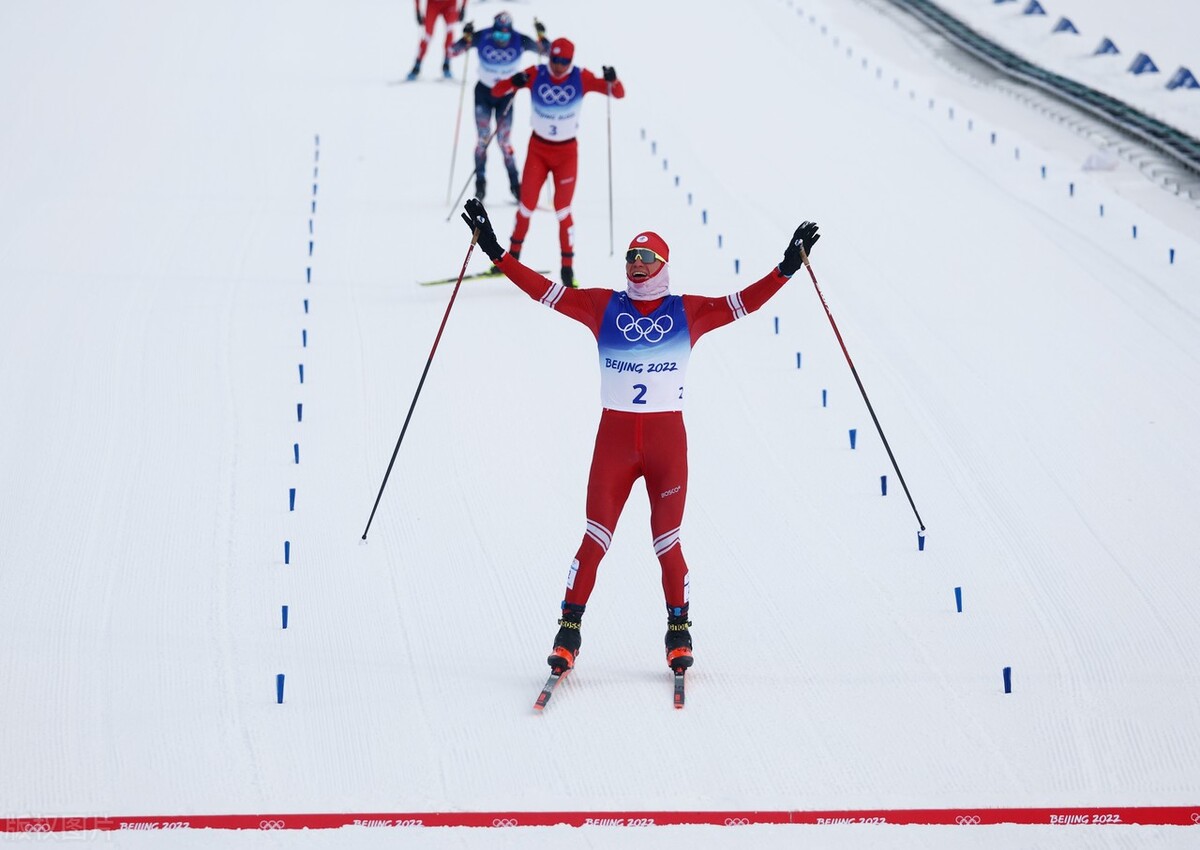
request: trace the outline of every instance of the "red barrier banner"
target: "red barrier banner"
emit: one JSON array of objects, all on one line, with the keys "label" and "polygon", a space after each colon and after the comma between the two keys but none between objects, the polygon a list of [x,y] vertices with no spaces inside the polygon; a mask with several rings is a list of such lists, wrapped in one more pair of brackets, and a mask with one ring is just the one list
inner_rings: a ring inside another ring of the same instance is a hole
[{"label": "red barrier banner", "polygon": [[572,826],[644,827],[686,825],[744,826],[757,824],[834,825],[868,825],[873,824],[971,826],[1010,824],[1074,826],[1093,825],[1200,826],[1200,804],[1191,806],[926,809],[731,811],[625,811],[344,813],[228,814],[161,816],[112,816],[16,817],[0,818],[0,833],[45,833],[94,831],[201,829],[255,830],[333,829],[345,827],[390,828],[458,827],[502,828],[565,825]]}]

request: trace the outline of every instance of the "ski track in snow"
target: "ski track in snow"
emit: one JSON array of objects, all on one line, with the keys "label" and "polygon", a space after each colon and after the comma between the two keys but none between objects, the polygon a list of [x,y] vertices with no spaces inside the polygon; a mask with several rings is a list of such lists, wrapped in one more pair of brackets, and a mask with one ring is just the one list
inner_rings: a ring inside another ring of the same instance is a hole
[{"label": "ski track in snow", "polygon": [[[586,98],[580,144],[576,264],[586,285],[620,285],[623,239],[648,227],[669,239],[675,291],[724,295],[767,273],[804,217],[823,226],[813,268],[928,529],[926,552],[917,552],[914,518],[805,270],[762,310],[703,339],[688,371],[689,495],[682,544],[690,562],[696,659],[684,712],[675,711],[662,647],[663,607],[643,485],[635,485],[589,603],[579,664],[541,716],[532,712],[568,566],[582,534],[586,478],[599,409],[592,336],[499,280],[462,285],[367,540],[359,539],[451,293],[415,282],[454,273],[464,261],[466,230],[442,205],[455,88],[390,85],[416,37],[407,7],[216,7],[107,16],[58,0],[0,12],[0,47],[16,118],[0,135],[9,200],[0,204],[0,396],[11,400],[1,447],[5,701],[0,814],[892,808],[1189,804],[1199,797],[1195,546],[1198,303],[1192,221],[1146,216],[1130,189],[1078,170],[1079,139],[1016,110],[1008,97],[942,73],[923,40],[885,27],[867,4],[756,2],[743,11],[763,45],[696,84],[667,85],[696,59],[668,38],[646,51],[627,32],[677,33],[682,18],[728,44],[716,5],[616,3],[610,16],[562,5],[473,3],[476,23],[509,6],[526,29],[533,13],[576,40],[580,65],[615,64],[630,92],[612,107],[616,255],[608,258],[607,113],[601,96]],[[796,846],[1187,846],[1188,828],[978,828],[862,827],[406,830],[415,846]],[[373,846],[396,835],[351,828],[328,832],[75,835],[130,846]],[[554,217],[536,213],[522,259],[557,269]],[[523,161],[530,104],[518,95],[512,138]],[[468,107],[459,141],[460,171],[474,143]],[[492,209],[499,238],[508,239],[511,205]],[[288,676],[283,706],[272,690],[278,672]],[[1002,667],[1013,667],[1014,693],[1002,694]],[[32,61],[53,43],[57,62]]]}]

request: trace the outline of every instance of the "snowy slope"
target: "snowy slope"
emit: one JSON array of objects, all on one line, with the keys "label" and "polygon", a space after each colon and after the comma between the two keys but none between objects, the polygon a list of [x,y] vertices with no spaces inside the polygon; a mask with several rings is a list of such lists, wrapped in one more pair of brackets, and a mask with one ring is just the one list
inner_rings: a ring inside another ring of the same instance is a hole
[{"label": "snowy slope", "polygon": [[[867,7],[748,3],[740,26],[762,38],[730,41],[724,4],[472,3],[477,24],[503,8],[575,39],[580,65],[615,64],[630,93],[611,107],[615,248],[646,227],[669,239],[675,290],[720,295],[769,271],[800,219],[823,226],[813,266],[929,530],[926,549],[811,284],[800,275],[762,311],[703,340],[693,357],[687,415],[692,465],[684,544],[691,565],[697,663],[685,712],[672,712],[662,649],[662,603],[644,499],[635,487],[588,609],[580,665],[542,718],[531,715],[568,563],[582,531],[584,485],[599,406],[590,334],[497,280],[463,285],[366,544],[359,538],[451,292],[414,283],[458,271],[468,240],[445,203],[459,85],[433,81],[437,45],[420,83],[400,84],[417,37],[408,6],[375,2],[97,8],[63,0],[0,10],[0,91],[15,117],[0,128],[0,220],[3,580],[0,815],[280,812],[1188,805],[1200,802],[1196,530],[1200,296],[1192,212],[1155,218],[1079,167],[1074,142],[940,72],[921,46]],[[607,103],[588,97],[581,140],[577,264],[584,285],[620,286],[623,266],[608,250]],[[608,846],[624,832],[535,830],[477,835],[405,833],[418,846]],[[1114,846],[1195,840],[1186,830],[1064,833],[1004,827],[979,832],[979,842]],[[637,840],[792,847],[799,828],[677,828]],[[961,833],[889,829],[813,834],[830,845],[958,846]],[[545,212],[534,220],[524,259],[554,269],[555,231]],[[190,834],[163,846],[269,846],[270,837]],[[351,831],[281,839],[348,848],[393,839]],[[453,192],[458,193],[474,137],[466,114]],[[697,72],[697,43],[739,53]],[[529,105],[520,96],[514,136],[523,159]],[[491,207],[503,235],[514,208],[500,200]],[[287,673],[286,703],[275,704],[275,674]],[[1002,667],[1013,667],[1014,694],[1001,692]],[[703,38],[673,39],[684,18]]]}]

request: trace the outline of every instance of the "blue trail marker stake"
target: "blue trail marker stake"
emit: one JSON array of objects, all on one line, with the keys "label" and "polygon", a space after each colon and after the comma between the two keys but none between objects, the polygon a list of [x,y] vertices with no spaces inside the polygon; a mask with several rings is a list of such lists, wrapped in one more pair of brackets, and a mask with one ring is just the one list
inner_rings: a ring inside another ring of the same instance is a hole
[{"label": "blue trail marker stake", "polygon": [[289,512],[294,511],[295,507],[296,488],[289,488]]},{"label": "blue trail marker stake", "polygon": [[311,235],[314,231],[313,223],[313,219],[311,217],[308,221],[308,226],[309,232]]},{"label": "blue trail marker stake", "polygon": [[740,274],[740,259],[735,259],[734,263],[735,269],[735,274]]},{"label": "blue trail marker stake", "polygon": [[309,240],[308,249],[308,255],[311,257],[313,253],[313,240]]},{"label": "blue trail marker stake", "polygon": [[1135,224],[1136,225],[1132,225],[1132,238],[1135,239],[1137,238],[1137,225]]},{"label": "blue trail marker stake", "polygon": [[850,446],[852,450],[856,448],[856,440],[857,432],[855,428],[851,428],[849,431],[849,436]]},{"label": "blue trail marker stake", "polygon": [[302,328],[302,347],[307,347],[307,330]]},{"label": "blue trail marker stake", "polygon": [[1100,217],[1104,217],[1104,205],[1102,202],[1099,206],[1099,213]]},{"label": "blue trail marker stake", "polygon": [[822,388],[821,395],[821,400],[823,408],[827,407],[827,390]]},{"label": "blue trail marker stake", "polygon": [[777,336],[779,332],[779,316],[773,317],[774,332]]},{"label": "blue trail marker stake", "polygon": [[285,540],[284,545],[284,559],[285,565],[290,564],[290,541]]},{"label": "blue trail marker stake", "polygon": [[1047,174],[1047,170],[1045,165],[1041,165],[1041,173],[1042,179],[1046,179]]},{"label": "blue trail marker stake", "polygon": [[718,248],[721,248],[723,245],[723,236],[720,234],[718,234],[717,241]]},{"label": "blue trail marker stake", "polygon": [[277,704],[282,704],[284,701],[284,689],[285,675],[281,673],[276,675],[276,686]]},{"label": "blue trail marker stake", "polygon": [[314,199],[311,203],[311,213],[315,215],[316,207],[316,202]]},{"label": "blue trail marker stake", "polygon": [[707,223],[707,210],[702,210],[702,224],[706,225]]},{"label": "blue trail marker stake", "polygon": [[918,551],[924,551],[925,545],[925,536],[924,531],[918,531]]},{"label": "blue trail marker stake", "polygon": [[692,205],[693,201],[692,193],[690,191],[687,195],[687,202],[689,206]]},{"label": "blue trail marker stake", "polygon": [[886,474],[880,476],[881,492],[882,497],[887,495],[887,478]]},{"label": "blue trail marker stake", "polygon": [[304,382],[304,364],[298,364],[299,368],[299,381],[302,385]]},{"label": "blue trail marker stake", "polygon": [[293,449],[294,455],[294,461],[297,465],[299,462],[299,453],[300,449],[298,443],[294,443]]},{"label": "blue trail marker stake", "polygon": [[302,403],[297,403],[297,418],[298,422],[302,422]]},{"label": "blue trail marker stake", "polygon": [[651,144],[651,151],[652,155],[656,154],[656,141],[652,141]]},{"label": "blue trail marker stake", "polygon": [[800,370],[802,362],[801,352],[797,352],[796,357],[796,367]]},{"label": "blue trail marker stake", "polygon": [[288,605],[282,605],[282,628],[287,630],[288,626]]},{"label": "blue trail marker stake", "polygon": [[[311,283],[311,266],[306,267],[306,283]],[[310,254],[311,256],[311,249]]]},{"label": "blue trail marker stake", "polygon": [[1175,259],[1175,249],[1170,247],[1169,252],[1169,263],[1174,265]]},{"label": "blue trail marker stake", "polygon": [[1069,182],[1069,196],[1073,197],[1075,190],[1075,186],[1074,182]]},{"label": "blue trail marker stake", "polygon": [[962,613],[962,589],[960,585],[954,589],[955,595],[956,607],[957,613]]},{"label": "blue trail marker stake", "polygon": [[1012,692],[1011,681],[1011,667],[1003,667],[1004,693],[1008,694]]},{"label": "blue trail marker stake", "polygon": [[303,301],[304,310],[305,314],[309,314],[309,301],[306,297]]}]

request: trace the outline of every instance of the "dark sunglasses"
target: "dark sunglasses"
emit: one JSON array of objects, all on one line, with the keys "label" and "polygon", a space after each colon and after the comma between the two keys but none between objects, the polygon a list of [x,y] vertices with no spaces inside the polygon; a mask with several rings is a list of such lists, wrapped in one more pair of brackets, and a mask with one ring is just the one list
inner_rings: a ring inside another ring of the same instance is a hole
[{"label": "dark sunglasses", "polygon": [[550,59],[550,64],[562,65],[566,65],[572,62],[572,57],[556,57],[552,56]]},{"label": "dark sunglasses", "polygon": [[646,248],[634,248],[628,250],[626,256],[626,262],[631,264],[638,260],[647,265],[652,264],[655,260],[666,262],[664,258],[658,255],[650,249]]}]

